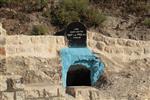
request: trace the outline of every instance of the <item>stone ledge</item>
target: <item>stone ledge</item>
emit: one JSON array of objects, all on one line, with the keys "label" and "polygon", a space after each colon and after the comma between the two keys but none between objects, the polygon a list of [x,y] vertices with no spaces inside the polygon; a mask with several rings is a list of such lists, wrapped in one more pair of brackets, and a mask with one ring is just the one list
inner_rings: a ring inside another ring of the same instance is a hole
[{"label": "stone ledge", "polygon": [[142,47],[149,46],[150,45],[150,41],[138,41],[129,39],[117,38],[108,37],[103,35],[99,33],[92,32],[88,32],[88,33],[97,34],[95,38],[93,34],[93,40],[98,42],[99,41],[103,42],[104,43],[106,44],[104,45],[113,46],[115,45],[120,46],[125,46],[132,47],[130,46],[135,47]]},{"label": "stone ledge", "polygon": [[99,96],[99,90],[96,89],[92,87],[84,86],[71,86],[66,88],[66,93],[70,94],[71,95],[76,98],[86,100],[99,100],[100,99]]},{"label": "stone ledge", "polygon": [[42,98],[57,97],[64,97],[65,93],[65,89],[61,86],[53,85],[47,83],[44,83],[40,84],[34,84],[26,85],[25,87],[25,91],[24,89],[26,97],[27,98]]}]

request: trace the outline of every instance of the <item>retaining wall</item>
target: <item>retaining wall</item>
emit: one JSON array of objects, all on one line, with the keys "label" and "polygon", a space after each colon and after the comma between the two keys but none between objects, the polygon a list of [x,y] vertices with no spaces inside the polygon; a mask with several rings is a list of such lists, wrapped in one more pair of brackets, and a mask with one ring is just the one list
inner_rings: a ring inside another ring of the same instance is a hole
[{"label": "retaining wall", "polygon": [[89,47],[95,52],[100,53],[113,60],[118,60],[122,62],[127,62],[138,59],[142,59],[145,58],[150,57],[150,41],[139,41],[127,39],[115,38],[107,37],[102,35],[98,33],[94,33],[94,32],[90,34],[92,35],[88,37],[90,37],[88,43],[89,43]]},{"label": "retaining wall", "polygon": [[[65,42],[64,37],[52,36],[23,36],[25,35],[17,36],[19,35],[11,36],[2,36],[1,34],[0,39],[0,99],[3,98],[7,97],[7,98],[3,100],[25,100],[25,94],[23,93],[30,94],[32,93],[28,92],[30,93],[23,92],[25,88],[23,84],[28,84],[44,82],[49,82],[52,86],[55,85],[60,85],[61,83],[61,69],[59,53],[60,49],[66,46]],[[101,54],[108,58],[109,58],[114,61],[123,62],[127,62],[138,59],[150,58],[150,41],[138,41],[126,39],[114,38],[106,37],[98,33],[90,32],[89,31],[88,38],[88,46],[96,53]],[[12,91],[11,93],[7,85],[11,86],[11,83],[9,79],[12,79],[14,86]],[[55,91],[56,96],[58,92],[59,95],[59,89],[55,88],[56,92]],[[39,97],[42,95],[37,95],[36,91],[34,91],[35,96]],[[43,95],[46,96],[45,94],[45,90],[42,90]],[[47,94],[47,89],[46,92]]]}]

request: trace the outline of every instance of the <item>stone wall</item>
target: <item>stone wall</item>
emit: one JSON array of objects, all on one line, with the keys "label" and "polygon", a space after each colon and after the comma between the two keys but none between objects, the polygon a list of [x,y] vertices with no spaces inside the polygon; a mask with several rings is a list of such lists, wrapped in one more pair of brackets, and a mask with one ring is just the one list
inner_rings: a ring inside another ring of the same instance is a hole
[{"label": "stone wall", "polygon": [[59,63],[60,65],[59,56],[59,50],[64,47],[65,47],[65,43],[63,37],[47,36],[7,36],[6,38],[6,42],[5,49],[7,53],[6,56],[6,65],[7,73],[12,74],[19,75],[23,76],[23,79],[25,83],[31,83],[45,81],[50,81],[58,84],[60,79],[60,75],[58,75],[60,72],[60,68]]},{"label": "stone wall", "polygon": [[89,36],[88,40],[89,48],[101,58],[105,65],[106,73],[113,73],[123,71],[125,68],[126,70],[127,63],[134,62],[132,61],[146,59],[150,58],[150,41],[140,41],[132,40],[128,39],[116,38],[107,37],[99,33],[91,32],[90,31],[88,38]]},{"label": "stone wall", "polygon": [[[61,67],[60,63],[59,50],[64,47],[66,47],[65,40],[64,42],[64,37],[48,36],[23,36],[25,35],[17,36],[19,35],[11,36],[2,36],[1,34],[0,39],[0,100],[34,100],[39,99],[48,100],[49,97],[53,97],[54,99],[55,100],[67,100],[62,98],[62,96],[65,91],[60,88],[61,80]],[[90,32],[89,31],[88,38],[88,47],[94,52],[101,55],[103,62],[104,60],[106,65],[109,61],[102,58],[104,56],[112,61],[123,64],[122,62],[129,62],[133,60],[146,58],[150,57],[150,40],[149,42],[115,38],[106,37],[98,33]],[[37,83],[41,83],[43,84],[41,85],[34,85]],[[30,86],[27,85],[30,84],[34,84]],[[44,83],[48,84],[46,85],[42,83]],[[114,67],[118,67],[120,66],[116,66]],[[61,96],[60,98],[58,97]]]},{"label": "stone wall", "polygon": [[[42,83],[46,83],[49,85],[57,85],[61,84],[61,70],[59,54],[59,50],[64,47],[65,47],[65,42],[63,37],[47,36],[23,36],[25,35],[20,36],[14,35],[16,36],[5,36],[1,35],[0,38],[0,100],[24,100],[29,97],[27,96],[28,94],[30,99],[31,89],[30,93],[24,92],[29,90],[24,90],[25,88],[27,89],[26,85],[29,84]],[[47,93],[51,93],[48,95],[51,96],[55,95],[54,97],[58,96],[57,95],[57,88],[59,92],[59,87],[55,87],[56,92],[52,93],[54,91],[46,90],[44,91]],[[26,97],[25,97],[25,93],[26,93]],[[40,98],[40,96],[36,98]]]},{"label": "stone wall", "polygon": [[94,33],[94,32],[88,37],[90,37],[88,42],[89,44],[89,46],[94,52],[102,54],[106,56],[111,59],[115,60],[116,61],[127,62],[138,59],[142,59],[145,58],[150,57],[150,41],[139,41],[127,39],[115,38],[107,37],[102,35],[98,33]]},{"label": "stone wall", "polygon": [[[60,49],[66,46],[65,42],[64,37],[58,36],[34,36],[16,35],[14,36],[0,36],[0,74],[2,74],[6,73],[12,75],[19,75],[23,77],[24,84],[25,83],[34,83],[44,81],[49,81],[53,83],[58,84],[60,83],[61,73],[60,61],[59,52]],[[128,62],[137,59],[141,59],[145,58],[150,57],[150,42],[140,41],[131,40],[127,39],[123,39],[106,37],[98,33],[90,32],[89,31],[88,38],[88,47],[96,53],[103,55],[108,58],[114,61],[115,62],[119,61],[120,62]]]},{"label": "stone wall", "polygon": [[65,46],[65,43],[63,37],[49,36],[20,36],[14,35],[16,36],[7,36],[6,39],[6,47],[7,57],[18,56],[27,56],[25,57],[31,56],[45,58],[54,58],[58,56],[58,53],[59,49]]},{"label": "stone wall", "polygon": [[6,63],[5,57],[6,57],[5,44],[6,44],[5,37],[1,36],[0,37],[0,74],[4,73],[5,71],[5,61]]}]

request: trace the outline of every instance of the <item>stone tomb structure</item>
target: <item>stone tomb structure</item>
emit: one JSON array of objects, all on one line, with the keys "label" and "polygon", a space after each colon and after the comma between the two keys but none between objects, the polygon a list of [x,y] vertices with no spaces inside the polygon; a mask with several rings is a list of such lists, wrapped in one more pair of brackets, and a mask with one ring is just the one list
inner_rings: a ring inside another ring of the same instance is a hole
[{"label": "stone tomb structure", "polygon": [[[78,72],[85,73],[80,75],[88,77],[85,82],[85,84],[83,80],[83,85],[92,85],[91,78],[89,80],[89,76],[94,79],[96,78],[91,77],[92,73],[97,73],[97,71],[92,71],[92,67],[88,66],[91,64],[86,63],[88,57],[93,63],[94,55],[88,48],[91,48],[95,53],[100,54],[105,64],[106,71],[111,72],[117,73],[125,69],[127,67],[122,65],[122,63],[126,63],[134,61],[141,59],[150,58],[150,41],[138,41],[127,39],[115,38],[107,37],[99,33],[92,32],[88,32],[87,46],[81,47],[70,47],[65,44],[66,39],[62,36],[37,36],[15,35],[11,36],[9,35],[5,35],[3,30],[0,36],[0,100],[73,100],[71,99],[64,99],[69,97],[65,94],[66,90],[62,85],[69,84],[74,84],[71,77],[75,76],[79,78],[78,73],[72,74],[71,70],[73,71],[80,68],[84,69]],[[115,100],[116,96],[116,93],[109,94],[109,93],[105,95],[106,92],[98,91],[91,87],[84,86],[80,87],[81,86],[75,88],[71,88],[67,90],[67,94],[69,92],[78,100],[82,99],[79,97],[83,97],[82,100]],[[66,58],[71,57],[75,55],[76,59],[68,60],[68,64],[66,63],[67,61],[63,60],[63,51],[65,51],[67,56]],[[150,97],[149,92],[146,88],[147,93],[142,91],[145,95],[142,100],[148,99]],[[124,94],[123,100],[124,99],[128,99],[128,95]],[[83,58],[86,58],[86,60],[81,60],[81,52]],[[109,62],[113,62],[113,65],[109,64]],[[89,58],[90,53],[93,57]],[[144,65],[143,64],[139,66],[139,63],[137,63],[139,67]],[[129,91],[125,89],[124,93]],[[116,91],[120,88],[117,86]],[[72,50],[77,51],[72,53]],[[95,60],[101,62],[99,59]],[[68,75],[71,78],[67,78]],[[144,70],[147,68],[145,66]],[[91,65],[94,66],[94,64]]]},{"label": "stone tomb structure", "polygon": [[[103,67],[105,66],[101,62],[87,47],[87,38],[86,29],[83,24],[76,22],[82,26],[77,26],[69,28],[71,26],[68,26],[65,36],[67,38],[65,39],[61,36],[37,36],[15,35],[11,36],[5,35],[0,35],[0,100],[39,100],[41,99],[46,100],[50,98],[55,98],[56,100],[60,100],[56,98],[62,97],[66,97],[65,93],[64,93],[67,86],[90,86],[94,84],[103,72]],[[66,46],[66,41],[69,43]],[[75,24],[77,23],[72,23]]]},{"label": "stone tomb structure", "polygon": [[66,32],[65,34],[68,45],[68,47],[66,48],[61,49],[60,53],[61,57],[62,73],[62,79],[63,85],[64,87],[69,86],[89,86],[94,85],[102,74],[103,73],[104,65],[92,52],[91,50],[87,48],[87,34],[86,27],[82,24],[79,22],[74,22],[70,24],[69,24],[66,30]]}]

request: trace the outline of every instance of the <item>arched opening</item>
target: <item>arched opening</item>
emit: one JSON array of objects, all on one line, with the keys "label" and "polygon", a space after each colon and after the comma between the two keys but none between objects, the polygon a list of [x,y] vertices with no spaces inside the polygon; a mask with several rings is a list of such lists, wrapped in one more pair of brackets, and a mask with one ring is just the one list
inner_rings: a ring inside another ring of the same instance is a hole
[{"label": "arched opening", "polygon": [[91,71],[89,69],[82,65],[74,65],[70,66],[70,67],[67,73],[67,86],[91,86],[91,78],[90,80]]}]

